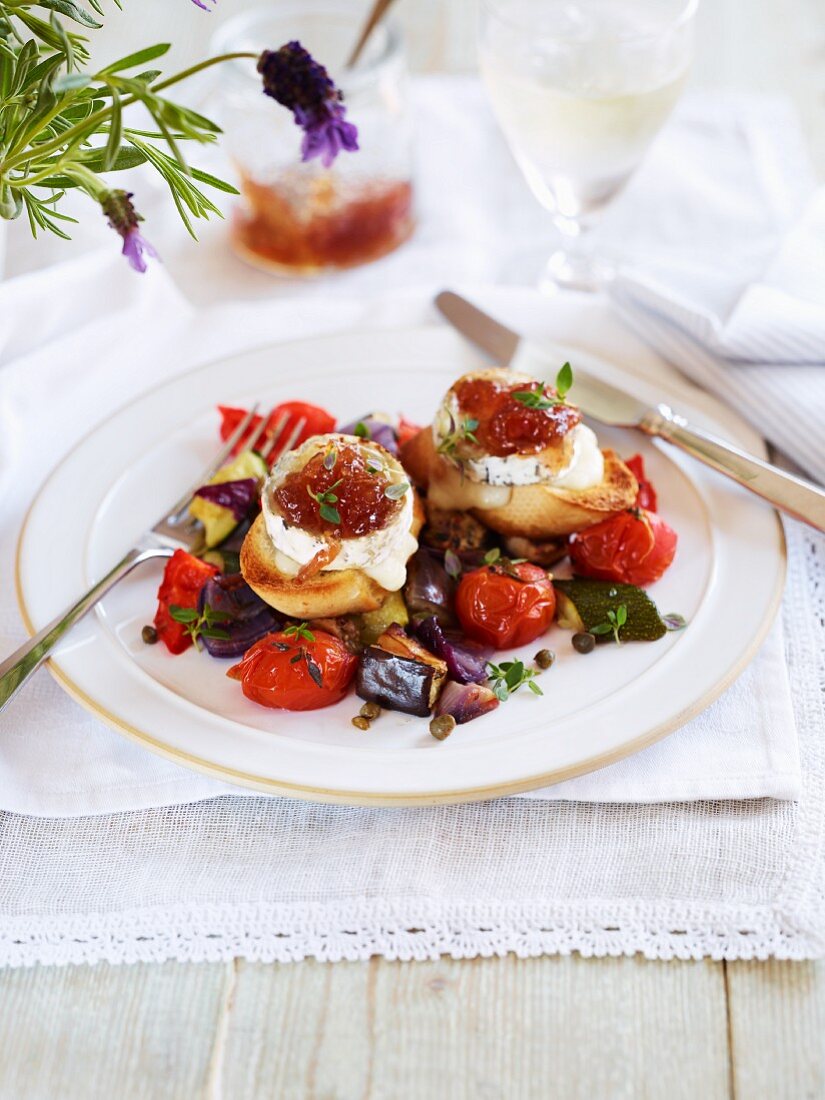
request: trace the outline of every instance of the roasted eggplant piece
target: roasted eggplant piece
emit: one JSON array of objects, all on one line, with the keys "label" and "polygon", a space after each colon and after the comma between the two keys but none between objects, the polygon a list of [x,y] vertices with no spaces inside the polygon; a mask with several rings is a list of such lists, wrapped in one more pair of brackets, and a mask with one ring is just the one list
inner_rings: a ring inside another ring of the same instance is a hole
[{"label": "roasted eggplant piece", "polygon": [[378,638],[376,645],[367,647],[363,652],[356,682],[356,691],[360,697],[386,708],[423,717],[429,715],[448,676],[446,663],[433,655],[415,640],[407,636],[398,625],[394,624]]},{"label": "roasted eggplant piece", "polygon": [[407,579],[403,590],[405,603],[410,615],[414,619],[420,619],[434,615],[443,626],[454,626],[458,624],[453,611],[453,601],[456,584],[455,579],[449,576],[440,555],[424,547],[420,547],[409,561],[407,567]]},{"label": "roasted eggplant piece", "polygon": [[376,703],[382,707],[424,717],[429,715],[438,697],[446,672],[441,675],[433,665],[391,653],[377,646],[369,646],[363,652],[356,680],[356,692],[362,699]]}]

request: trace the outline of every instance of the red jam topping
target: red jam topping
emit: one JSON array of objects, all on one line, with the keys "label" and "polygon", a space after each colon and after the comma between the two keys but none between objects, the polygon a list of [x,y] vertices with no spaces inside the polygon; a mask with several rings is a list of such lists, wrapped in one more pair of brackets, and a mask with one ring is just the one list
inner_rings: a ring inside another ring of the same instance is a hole
[{"label": "red jam topping", "polygon": [[486,377],[462,379],[454,389],[459,407],[464,417],[479,421],[474,433],[480,446],[487,454],[500,456],[537,453],[561,443],[566,435],[581,421],[581,413],[577,408],[563,404],[542,408],[533,407],[516,398],[514,394],[535,394],[537,399],[553,400],[555,393],[554,389],[537,381],[506,384],[503,380]]},{"label": "red jam topping", "polygon": [[383,528],[403,505],[403,496],[393,500],[385,494],[391,483],[389,471],[374,453],[364,452],[356,445],[344,443],[331,443],[329,448],[312,456],[303,468],[290,472],[273,494],[273,500],[287,524],[298,527],[312,534],[344,538],[363,536]]}]

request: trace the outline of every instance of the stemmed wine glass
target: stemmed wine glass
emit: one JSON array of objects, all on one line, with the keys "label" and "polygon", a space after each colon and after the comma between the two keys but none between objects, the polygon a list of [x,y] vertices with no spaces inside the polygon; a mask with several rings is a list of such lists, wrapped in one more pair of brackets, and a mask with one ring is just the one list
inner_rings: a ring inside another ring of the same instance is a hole
[{"label": "stemmed wine glass", "polygon": [[481,0],[479,56],[481,71],[498,122],[532,192],[551,215],[561,237],[561,246],[549,259],[541,285],[547,288],[595,289],[611,276],[610,265],[594,251],[592,231],[600,215],[628,180],[669,115],[684,86],[692,52],[694,15],[699,0]]}]

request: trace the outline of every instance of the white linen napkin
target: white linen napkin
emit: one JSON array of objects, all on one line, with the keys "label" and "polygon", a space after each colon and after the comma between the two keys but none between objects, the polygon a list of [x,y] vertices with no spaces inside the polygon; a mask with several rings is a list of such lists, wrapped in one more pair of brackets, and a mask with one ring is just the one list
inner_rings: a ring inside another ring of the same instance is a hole
[{"label": "white linen napkin", "polygon": [[681,143],[667,142],[668,166],[663,165],[664,139],[654,153],[659,174],[644,169],[630,188],[630,201],[618,203],[606,224],[605,241],[620,263],[619,277],[610,289],[612,301],[641,336],[687,376],[734,407],[815,480],[825,484],[825,278],[825,188],[815,192],[792,112],[780,101],[762,98],[695,96],[681,115]]},{"label": "white linen napkin", "polygon": [[[308,284],[280,283],[241,265],[226,250],[223,226],[209,227],[198,247],[185,240],[164,203],[153,200],[150,178],[137,174],[149,234],[167,262],[140,279],[127,270],[105,225],[85,222],[83,247],[100,243],[106,250],[0,285],[0,576],[12,576],[13,544],[24,509],[54,462],[97,421],[139,392],[192,365],[267,342],[368,324],[399,325],[435,319],[427,305],[434,291],[454,284],[517,328],[572,342],[662,378],[669,369],[603,301],[559,298],[551,308],[530,292],[475,292],[468,280],[523,282],[537,272],[547,250],[546,217],[526,191],[473,80],[437,77],[417,82],[420,141],[418,183],[419,229],[411,243],[379,264]],[[718,231],[704,176],[690,176],[689,166],[718,162],[747,189],[757,152],[770,185],[741,203],[752,215],[749,261],[761,264],[776,246],[781,216],[788,220],[807,183],[795,127],[781,106],[703,99],[685,104],[606,227],[606,246],[621,244],[651,271],[683,243],[686,224],[697,252],[712,251],[713,232],[699,232],[708,220]],[[797,746],[780,634],[775,630],[749,671],[706,713],[664,741],[629,760],[542,792],[544,797],[587,800],[654,801],[718,797],[797,797],[800,781]],[[207,797],[228,788],[150,756],[90,719],[42,673],[0,719],[0,807],[31,814],[71,815],[176,803]],[[13,648],[24,636],[8,582],[0,592],[0,653]],[[15,224],[8,255],[11,270],[31,268],[33,251]],[[371,294],[396,291],[376,302]],[[749,141],[731,140],[743,130]]]}]

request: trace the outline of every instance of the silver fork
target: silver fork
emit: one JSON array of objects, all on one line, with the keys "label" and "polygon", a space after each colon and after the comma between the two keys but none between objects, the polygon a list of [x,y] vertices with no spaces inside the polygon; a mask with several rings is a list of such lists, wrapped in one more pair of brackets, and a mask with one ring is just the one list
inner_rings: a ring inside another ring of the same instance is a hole
[{"label": "silver fork", "polygon": [[[210,479],[225,462],[250,425],[258,408],[256,403],[187,491],[153,526],[142,535],[135,546],[100,580],[71,606],[44,627],[0,664],[0,712],[49,655],[57,643],[93,606],[138,565],[154,559],[171,557],[176,549],[185,549],[195,553],[203,547],[202,527],[187,511],[196,491]],[[260,450],[267,462],[275,454],[288,421],[288,414],[284,413],[264,436],[270,417],[264,417],[251,433],[244,447],[251,449],[264,437]],[[291,451],[307,422],[302,417],[295,425],[282,449]]]}]

